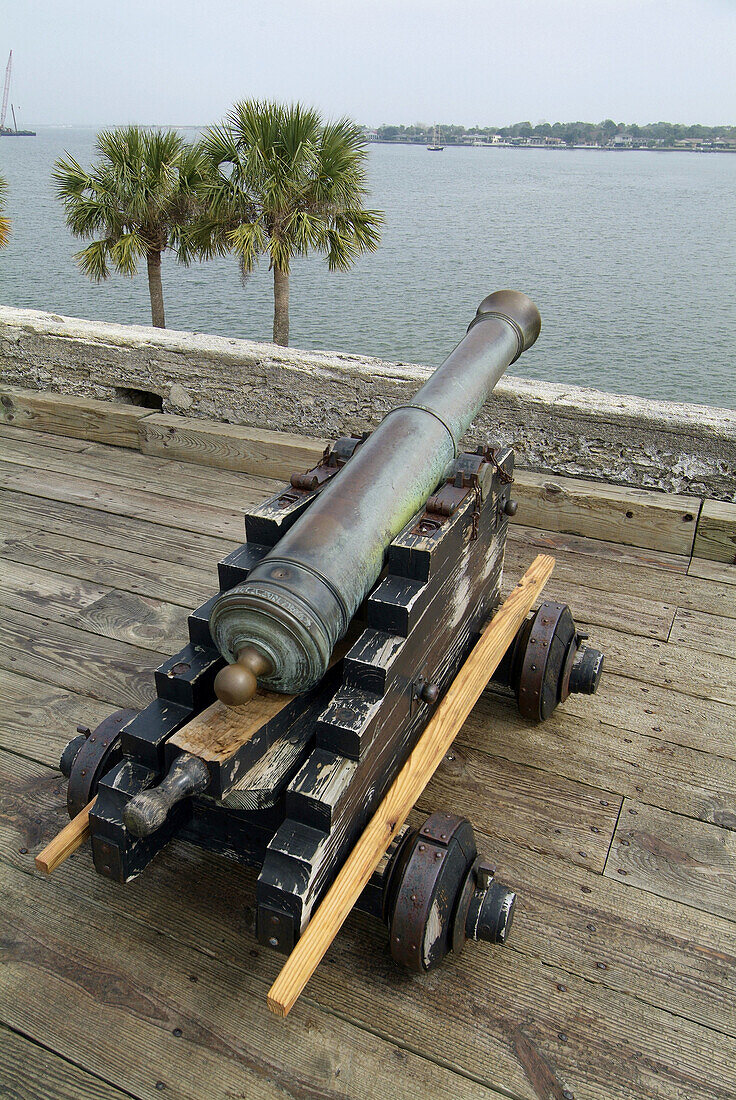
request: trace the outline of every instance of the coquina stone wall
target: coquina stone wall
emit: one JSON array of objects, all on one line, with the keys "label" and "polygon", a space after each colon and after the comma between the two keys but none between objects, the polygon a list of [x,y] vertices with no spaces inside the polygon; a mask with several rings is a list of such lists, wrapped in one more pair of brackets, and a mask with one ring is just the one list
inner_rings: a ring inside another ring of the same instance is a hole
[{"label": "coquina stone wall", "polygon": [[[339,353],[284,349],[268,344],[197,334],[68,318],[48,313],[0,307],[0,379],[7,383],[33,389],[129,402],[132,390],[159,396],[164,411],[323,437],[374,427],[389,408],[409,398],[431,372],[427,367]],[[657,401],[505,376],[478,418],[467,441],[491,440],[515,445],[518,464],[534,470],[736,501],[736,411]]]}]

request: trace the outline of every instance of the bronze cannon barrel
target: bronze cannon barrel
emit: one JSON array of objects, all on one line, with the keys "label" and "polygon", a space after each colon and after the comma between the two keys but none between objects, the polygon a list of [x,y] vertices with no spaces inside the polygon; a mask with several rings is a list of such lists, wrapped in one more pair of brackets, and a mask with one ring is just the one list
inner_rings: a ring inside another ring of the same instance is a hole
[{"label": "bronze cannon barrel", "polygon": [[210,632],[222,654],[234,664],[220,672],[215,686],[219,698],[232,706],[247,701],[255,691],[257,681],[271,690],[299,694],[316,684],[325,673],[335,644],[345,633],[354,614],[380,574],[389,543],[424,505],[441,481],[448,464],[457,456],[461,440],[507,367],[535,342],[540,330],[540,315],[531,300],[519,292],[504,290],[489,295],[482,301],[466,335],[410,402],[391,410],[339,473],[241,584],[219,595],[210,615]]}]

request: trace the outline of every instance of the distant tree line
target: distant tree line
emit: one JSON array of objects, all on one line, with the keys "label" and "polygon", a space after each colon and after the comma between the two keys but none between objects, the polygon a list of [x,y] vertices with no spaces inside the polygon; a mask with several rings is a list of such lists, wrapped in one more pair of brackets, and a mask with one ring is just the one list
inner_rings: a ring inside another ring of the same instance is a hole
[{"label": "distant tree line", "polygon": [[[365,138],[361,127],[347,119],[324,123],[317,112],[301,105],[248,100],[236,104],[221,125],[209,127],[193,146],[174,131],[132,126],[101,132],[96,140],[96,164],[86,169],[67,153],[55,163],[53,177],[72,235],[91,242],[75,256],[81,269],[92,281],[101,282],[114,270],[126,276],[135,276],[139,263],[146,261],[153,326],[166,327],[161,273],[162,256],[170,252],[181,264],[232,253],[244,279],[264,256],[273,274],[274,302],[273,340],[283,346],[289,342],[289,283],[292,259],[316,251],[325,255],[330,270],[347,270],[360,254],[378,248],[383,212],[366,209]],[[0,218],[0,247],[7,235],[6,223]],[[0,211],[5,191],[0,178]]]},{"label": "distant tree line", "polygon": [[[447,144],[459,144],[470,138],[489,139],[497,133],[504,139],[554,138],[569,144],[596,144],[605,145],[613,141],[617,135],[627,134],[639,144],[668,147],[687,139],[713,141],[718,139],[736,141],[736,126],[706,126],[698,124],[688,126],[683,124],[660,122],[643,125],[618,123],[608,118],[601,122],[543,122],[533,126],[528,120],[508,126],[467,128],[450,124],[441,126],[442,141]],[[385,125],[377,128],[379,140],[425,143],[431,139],[434,127],[421,124],[408,126]]]}]

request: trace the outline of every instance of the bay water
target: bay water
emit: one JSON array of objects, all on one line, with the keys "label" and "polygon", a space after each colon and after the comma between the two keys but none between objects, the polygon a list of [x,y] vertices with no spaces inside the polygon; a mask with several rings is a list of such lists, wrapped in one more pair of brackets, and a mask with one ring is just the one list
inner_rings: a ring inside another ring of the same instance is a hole
[{"label": "bay water", "polygon": [[[295,261],[291,287],[291,345],[373,355],[392,360],[438,365],[462,335],[480,300],[492,290],[510,286],[531,295],[543,316],[542,334],[536,346],[511,368],[514,375],[649,397],[733,408],[736,401],[736,155],[712,154],[450,147],[437,154],[418,146],[372,144],[368,149],[369,205],[386,211],[381,249],[360,259],[349,273],[330,273],[322,257]],[[70,236],[50,177],[54,160],[67,151],[87,167],[93,160],[94,129],[45,128],[34,138],[0,138],[0,170],[9,184],[10,247],[0,252],[0,304],[123,323],[150,324],[145,264],[133,280],[115,276],[97,287],[80,274],[72,256],[82,245]],[[259,340],[271,339],[272,285],[266,262],[243,284],[235,261],[229,257],[184,268],[167,254],[163,269],[167,327]]]}]

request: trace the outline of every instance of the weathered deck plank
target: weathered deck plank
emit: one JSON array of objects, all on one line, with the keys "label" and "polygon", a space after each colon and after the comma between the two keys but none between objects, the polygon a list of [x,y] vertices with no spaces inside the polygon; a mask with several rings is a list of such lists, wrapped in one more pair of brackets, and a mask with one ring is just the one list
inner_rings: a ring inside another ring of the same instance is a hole
[{"label": "weathered deck plank", "polygon": [[624,878],[630,885],[709,913],[717,914],[736,921],[736,832],[625,799],[604,874]]},{"label": "weathered deck plank", "polygon": [[[32,855],[65,820],[63,782],[53,768],[77,721],[93,726],[118,705],[142,705],[152,694],[151,668],[176,647],[186,614],[216,583],[215,561],[243,539],[242,509],[272,492],[275,482],[251,477],[246,501],[236,475],[129,452],[118,472],[119,449],[0,425],[0,519],[7,569],[0,581],[0,749],[0,870],[14,931],[7,942],[0,1015],[39,1054],[35,1082],[49,1065],[52,1098],[56,1063],[83,1082],[102,1076],[97,1095],[155,1097],[201,1095],[201,1081],[214,1081],[212,1095],[379,1096],[498,1096],[521,1100],[573,1095],[598,1100],[735,1100],[734,1058],[736,749],[733,639],[735,567],[664,550],[604,540],[516,525],[510,532],[507,574],[510,583],[540,548],[558,558],[549,592],[567,601],[608,657],[599,695],[573,698],[545,726],[529,727],[505,701],[483,698],[420,803],[420,809],[452,808],[473,818],[481,849],[496,859],[500,876],[521,892],[510,949],[473,948],[435,974],[412,978],[394,969],[380,925],[354,913],[285,1029],[267,1018],[262,1002],[281,960],[257,947],[250,933],[253,874],[175,841],[138,882],[117,889],[95,875],[85,847],[44,883],[33,877]],[[70,997],[81,999],[90,1022],[86,1044],[62,1016]],[[190,472],[200,506],[168,481]],[[14,440],[16,461],[7,460],[5,442]],[[616,517],[625,539],[632,517]],[[666,516],[666,527],[679,515],[677,501]]]},{"label": "weathered deck plank", "polygon": [[608,669],[637,681],[669,688],[673,691],[729,704],[736,703],[736,659],[709,653],[700,661],[694,660],[692,649],[672,643],[663,643],[600,626],[596,630],[596,644],[605,654]]},{"label": "weathered deck plank", "polygon": [[[459,1100],[497,1095],[494,1090],[348,1022],[312,1003],[294,1021],[276,1029],[266,1015],[251,1010],[264,996],[264,984],[245,967],[237,967],[161,934],[143,923],[122,917],[112,928],[105,905],[85,897],[84,923],[79,920],[78,899],[55,887],[6,867],[3,875],[6,904],[12,925],[2,947],[3,1014],[10,1026],[35,1038],[42,1036],[53,1049],[90,1072],[106,1076],[137,1097],[152,1097],[164,1089],[177,1097],[201,1100],[203,1087],[211,1100],[230,1100],[236,1095],[278,1100],[289,1094],[316,1100],[347,1095],[396,1100],[397,1071],[427,1096]],[[81,1028],[69,1004],[82,1004],[86,1026]]]},{"label": "weathered deck plank", "polygon": [[688,568],[688,574],[712,582],[719,582],[732,585],[736,584],[736,564],[712,561],[704,558],[692,558]]},{"label": "weathered deck plank", "polygon": [[134,647],[122,642],[31,615],[6,609],[0,621],[0,668],[72,691],[77,690],[118,707],[143,707],[154,697],[153,672],[168,655]]},{"label": "weathered deck plank", "polygon": [[[512,949],[592,981],[728,1033],[736,1031],[736,1019],[729,1020],[728,1011],[736,991],[736,924],[713,915],[696,913],[666,899],[627,888],[624,881],[615,881],[509,841],[501,849],[493,838],[479,832],[481,849],[499,856],[499,874],[520,892]],[[242,954],[243,936],[242,924],[225,913],[234,898],[252,899],[254,876],[243,869],[175,841],[131,890],[143,893],[142,905],[157,897],[150,915],[156,926],[196,947],[204,941],[207,926],[219,926],[219,950],[225,956]],[[31,857],[44,838],[67,822],[58,774],[29,761],[0,753],[0,774],[4,795],[0,795],[0,836],[4,858],[18,869],[33,875]],[[86,850],[72,857],[77,865],[55,873],[55,880],[82,890],[83,897],[98,884]],[[127,889],[107,891],[106,898],[112,912],[128,912]],[[183,882],[187,882],[187,908],[175,904]],[[349,982],[349,974],[338,970],[334,980],[337,986]],[[473,962],[473,953],[484,949],[470,946],[461,963]],[[378,942],[380,926],[365,922],[375,930],[371,941]],[[99,883],[99,897],[105,892],[105,883]],[[196,866],[196,886],[190,872]]]},{"label": "weathered deck plank", "polygon": [[[659,735],[645,735],[617,728],[615,709],[610,712],[607,721],[586,721],[559,709],[544,723],[533,725],[523,720],[514,706],[504,706],[487,694],[475,708],[462,730],[456,743],[458,754],[470,749],[502,758],[578,782],[593,784],[604,791],[614,791],[659,807],[736,829],[736,764],[733,760],[673,743],[665,739],[665,727],[659,727]],[[468,777],[461,775],[458,789],[463,790]],[[590,838],[581,846],[589,850],[595,838]]]},{"label": "weathered deck plank", "polygon": [[[727,615],[730,608],[727,603],[724,614],[716,615],[678,607],[671,629],[669,640],[673,642],[696,650],[702,654],[710,652],[730,657],[736,658],[736,621]],[[736,609],[736,592],[731,605]]]},{"label": "weathered deck plank", "polygon": [[[321,1012],[338,1006],[342,1018],[400,1038],[402,1046],[489,1085],[501,1084],[505,1094],[527,1100],[568,1090],[600,1100],[635,1097],[680,1099],[685,1093],[700,1100],[729,1097],[736,1071],[730,1058],[732,1039],[614,989],[584,979],[520,951],[486,952],[471,948],[441,973],[412,978],[397,974],[385,948],[385,932],[366,918],[352,917],[285,1032],[268,1025],[257,1007],[280,964],[277,956],[255,949],[243,951],[249,935],[235,916],[249,900],[253,876],[180,844],[166,852],[139,882],[113,892],[78,855],[60,869],[59,878],[42,882],[7,868],[8,903],[16,930],[6,949],[5,988],[13,993],[11,1022],[31,1034],[41,1030],[53,1037],[54,1048],[82,1062],[78,1033],[59,1012],[58,982],[81,985],[96,1057],[111,1058],[106,1037],[111,1022],[133,1056],[122,1072],[112,1056],[116,1081],[128,1088],[153,1048],[148,1021],[154,1022],[160,1075],[172,1088],[182,1087],[166,1036],[175,1027],[200,1037],[202,1050],[181,1043],[178,1055],[191,1075],[203,1071],[198,1058],[215,1055],[224,1047],[228,1062],[251,1057],[255,1041],[278,1082],[280,1061],[271,1043],[281,1047],[280,1059],[297,1059],[308,1081],[312,1063],[298,1041],[308,1020],[317,1028],[319,1053],[335,1058],[361,1040],[372,1054],[371,1036],[351,1036],[340,1019],[322,1023]],[[393,1072],[395,1096],[415,1095],[409,1064]],[[353,1096],[384,1096],[381,1079],[365,1093],[348,1081],[335,1082]],[[31,992],[27,972],[43,973],[43,1003]],[[131,1020],[118,1016],[116,991],[124,987]],[[231,1073],[235,1067],[216,1064],[209,1071]],[[611,958],[599,940],[598,960]],[[218,953],[201,950],[214,941]],[[431,1088],[425,1072],[418,1084]],[[27,814],[22,795],[15,803]],[[77,918],[84,902],[85,924]],[[459,1079],[457,1096],[467,1095]],[[194,992],[187,979],[198,976]],[[230,1036],[241,1037],[234,1049]],[[14,863],[24,856],[11,852]]]},{"label": "weathered deck plank", "polygon": [[52,767],[57,767],[63,747],[70,740],[79,724],[92,729],[108,716],[114,708],[111,704],[0,668],[0,747]]},{"label": "weathered deck plank", "polygon": [[6,559],[0,579],[0,605],[18,611],[47,617],[103,636],[129,642],[138,647],[160,651],[176,647],[177,638],[182,646],[187,638],[187,610],[181,606],[115,588],[100,586],[72,577]]},{"label": "weathered deck plank", "polygon": [[44,1100],[126,1100],[131,1094],[59,1057],[37,1042],[33,1042],[5,1027],[0,1026],[0,1094],[7,1100],[35,1100],[42,1095]]},{"label": "weathered deck plank", "polygon": [[690,559],[650,551],[641,559],[631,559],[630,555],[622,553],[626,548],[598,540],[551,536],[527,527],[510,527],[507,549],[507,564],[518,568],[519,556],[542,550],[552,553],[556,557],[555,582],[559,584],[571,584],[598,592],[613,592],[629,598],[631,606],[635,607],[638,600],[666,600],[669,605],[736,617],[735,596],[730,584],[736,583],[736,566],[722,567],[728,574],[702,578],[694,575]]},{"label": "weathered deck plank", "polygon": [[667,685],[661,686],[636,681],[625,675],[617,675],[607,667],[598,693],[593,696],[570,696],[565,704],[565,714],[578,716],[591,723],[613,724],[623,731],[630,731],[717,755],[736,759],[736,740],[733,735],[736,718],[736,709],[733,705],[673,691]]},{"label": "weathered deck plank", "polygon": [[147,598],[153,598],[173,604],[190,611],[194,609],[217,589],[217,560],[213,561],[206,569],[171,562],[167,563],[138,552],[132,552],[109,543],[81,543],[66,536],[4,521],[0,535],[0,548],[5,559],[19,567],[41,570],[90,582],[105,590],[113,588]]},{"label": "weathered deck plank", "polygon": [[[282,480],[234,471],[220,471],[199,465],[145,455],[133,450],[114,448],[91,442],[81,451],[75,453],[72,467],[77,477],[85,477],[126,488],[143,488],[152,481],[166,488],[167,496],[189,500],[201,497],[223,507],[242,507],[242,500],[265,490],[273,493],[282,484]],[[0,450],[4,461],[31,468],[60,472],[69,470],[69,452],[64,449],[18,440],[8,434],[0,439]]]},{"label": "weathered deck plank", "polygon": [[241,514],[237,537],[219,538],[196,531],[165,525],[163,517],[159,521],[147,520],[130,515],[121,515],[91,507],[0,488],[0,510],[5,522],[62,536],[67,540],[113,545],[167,562],[206,569],[244,540],[244,522]]},{"label": "weathered deck plank", "polygon": [[47,471],[0,461],[0,487],[39,497],[79,505],[120,516],[131,516],[187,531],[194,530],[209,536],[216,536],[241,541],[243,536],[243,521],[242,510],[249,504],[261,499],[260,493],[243,497],[241,508],[237,511],[219,507],[200,501],[194,506],[182,498],[173,498],[162,492],[149,492],[138,489],[124,489],[105,482],[79,478],[68,472]]}]

